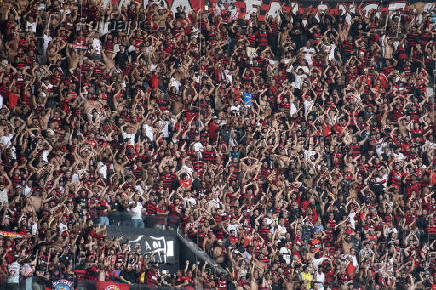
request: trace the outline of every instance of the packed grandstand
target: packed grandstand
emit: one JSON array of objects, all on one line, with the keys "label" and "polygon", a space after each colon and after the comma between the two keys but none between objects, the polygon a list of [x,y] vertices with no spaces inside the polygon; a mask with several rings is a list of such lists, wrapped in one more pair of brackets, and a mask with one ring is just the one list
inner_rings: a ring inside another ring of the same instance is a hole
[{"label": "packed grandstand", "polygon": [[[434,140],[435,6],[431,3],[383,3],[373,9],[365,9],[365,2],[331,1],[319,8],[318,1],[190,1],[184,6],[171,1],[3,0],[0,4],[0,289],[76,289],[82,280],[113,283],[120,287],[179,287],[207,289],[429,289],[436,286],[434,166],[436,145]],[[115,239],[107,237],[107,227],[119,225],[115,217],[127,216],[131,228],[144,229],[149,218],[159,218],[158,228],[179,231],[212,258],[213,264],[198,259],[182,260],[177,272],[162,270],[151,255],[140,255],[121,235]]]}]

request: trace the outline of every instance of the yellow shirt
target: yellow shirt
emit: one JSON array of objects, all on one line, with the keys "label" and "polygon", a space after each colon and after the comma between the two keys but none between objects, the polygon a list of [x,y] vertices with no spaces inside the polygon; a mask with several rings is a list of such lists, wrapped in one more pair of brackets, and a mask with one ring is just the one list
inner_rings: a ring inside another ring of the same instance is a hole
[{"label": "yellow shirt", "polygon": [[313,277],[311,273],[310,272],[304,273],[306,272],[302,272],[301,275],[304,282],[308,282],[306,284],[306,288],[309,289],[311,289],[311,282],[313,281]]}]

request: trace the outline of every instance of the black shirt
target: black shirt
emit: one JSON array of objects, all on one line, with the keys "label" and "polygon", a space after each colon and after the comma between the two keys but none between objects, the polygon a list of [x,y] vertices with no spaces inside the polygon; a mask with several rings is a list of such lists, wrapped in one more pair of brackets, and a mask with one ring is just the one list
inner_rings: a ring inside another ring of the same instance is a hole
[{"label": "black shirt", "polygon": [[124,279],[132,283],[135,283],[136,281],[136,276],[137,276],[135,271],[133,270],[122,270],[120,274]]}]

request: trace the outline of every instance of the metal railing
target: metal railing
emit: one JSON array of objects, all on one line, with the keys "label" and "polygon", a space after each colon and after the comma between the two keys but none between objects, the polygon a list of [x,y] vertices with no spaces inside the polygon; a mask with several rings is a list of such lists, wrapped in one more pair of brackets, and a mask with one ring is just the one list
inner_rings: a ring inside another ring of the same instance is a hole
[{"label": "metal railing", "polygon": [[[166,229],[176,229],[179,223],[176,223],[170,218],[166,215],[151,215],[143,214],[142,219],[145,228],[153,228],[165,230]],[[132,218],[131,214],[127,212],[121,212],[115,211],[108,214],[109,223],[110,225],[125,226],[130,226],[135,227],[136,225]]]}]

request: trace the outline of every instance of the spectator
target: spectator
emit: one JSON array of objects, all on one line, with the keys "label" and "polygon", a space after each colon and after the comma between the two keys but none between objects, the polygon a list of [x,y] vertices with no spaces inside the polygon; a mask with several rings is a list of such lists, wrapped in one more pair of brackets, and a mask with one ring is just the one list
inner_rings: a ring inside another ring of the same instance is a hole
[{"label": "spectator", "polygon": [[135,194],[133,198],[133,200],[130,204],[130,206],[129,210],[131,214],[132,224],[133,227],[138,228],[144,228],[144,223],[142,217],[142,213],[146,211],[144,209],[142,204],[139,200],[139,196]]},{"label": "spectator", "polygon": [[9,289],[19,289],[20,275],[21,264],[18,261],[18,255],[13,256],[13,262],[8,265],[8,271],[7,284]]}]

